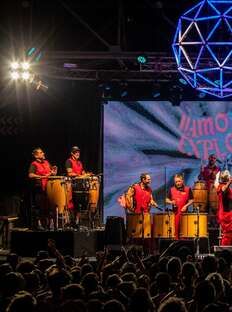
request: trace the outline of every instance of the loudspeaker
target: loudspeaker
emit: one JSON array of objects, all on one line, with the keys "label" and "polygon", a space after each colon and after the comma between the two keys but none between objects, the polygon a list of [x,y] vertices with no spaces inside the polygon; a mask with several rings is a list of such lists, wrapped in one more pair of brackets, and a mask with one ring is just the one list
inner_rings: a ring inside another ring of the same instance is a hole
[{"label": "loudspeaker", "polygon": [[107,217],[105,229],[105,245],[115,245],[120,246],[125,244],[126,238],[126,232],[124,223],[124,219],[121,217],[117,217],[113,216],[111,217]]},{"label": "loudspeaker", "polygon": [[16,253],[21,256],[30,257],[36,257],[38,250],[47,250],[47,244],[49,238],[55,240],[57,249],[64,255],[70,255],[76,257],[81,256],[84,250],[87,254],[87,256],[95,256],[97,250],[104,250],[104,231],[100,231],[92,230],[93,231],[81,232],[66,231],[58,232],[49,232],[17,231],[12,231],[11,242],[11,251]]}]

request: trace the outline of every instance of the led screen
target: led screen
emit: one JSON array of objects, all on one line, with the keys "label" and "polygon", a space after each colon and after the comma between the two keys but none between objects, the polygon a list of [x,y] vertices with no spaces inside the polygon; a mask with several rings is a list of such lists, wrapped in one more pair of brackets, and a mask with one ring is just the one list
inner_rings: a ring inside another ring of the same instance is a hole
[{"label": "led screen", "polygon": [[109,101],[104,107],[104,216],[123,216],[125,212],[116,199],[127,190],[128,186],[139,181],[140,173],[147,172],[151,175],[153,194],[161,209],[165,209],[165,194],[173,183],[173,177],[175,173],[183,173],[186,184],[193,187],[194,183],[198,178],[200,167],[207,164],[208,154],[215,153],[218,159],[218,164],[222,166],[226,159],[230,159],[232,152],[232,102],[182,101],[179,106],[173,106],[171,102],[165,101],[150,101],[128,102]]}]

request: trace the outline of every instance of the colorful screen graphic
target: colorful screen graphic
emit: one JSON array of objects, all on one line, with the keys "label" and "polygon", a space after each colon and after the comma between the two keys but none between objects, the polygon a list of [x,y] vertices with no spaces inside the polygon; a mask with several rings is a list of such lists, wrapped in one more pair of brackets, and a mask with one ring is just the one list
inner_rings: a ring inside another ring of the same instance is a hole
[{"label": "colorful screen graphic", "polygon": [[104,105],[104,216],[121,216],[125,215],[124,209],[119,205],[117,200],[120,195],[127,190],[128,186],[139,181],[140,173],[147,172],[151,175],[153,194],[161,209],[165,209],[165,194],[173,183],[174,174],[183,172],[187,186],[193,186],[198,177],[201,166],[207,164],[208,155],[214,152],[217,156],[219,166],[223,166],[224,160],[231,159],[232,151],[232,102],[223,102],[189,101],[181,102],[180,106],[173,106],[170,101],[122,102],[111,101]]}]

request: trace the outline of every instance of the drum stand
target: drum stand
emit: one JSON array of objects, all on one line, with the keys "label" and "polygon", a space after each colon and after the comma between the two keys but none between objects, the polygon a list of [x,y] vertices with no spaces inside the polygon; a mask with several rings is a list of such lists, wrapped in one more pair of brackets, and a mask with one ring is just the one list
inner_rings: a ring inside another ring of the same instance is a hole
[{"label": "drum stand", "polygon": [[167,209],[168,213],[168,219],[165,223],[168,225],[168,229],[167,232],[168,238],[171,238],[172,230],[171,225],[170,227],[171,222],[171,218],[170,211],[171,210]]}]

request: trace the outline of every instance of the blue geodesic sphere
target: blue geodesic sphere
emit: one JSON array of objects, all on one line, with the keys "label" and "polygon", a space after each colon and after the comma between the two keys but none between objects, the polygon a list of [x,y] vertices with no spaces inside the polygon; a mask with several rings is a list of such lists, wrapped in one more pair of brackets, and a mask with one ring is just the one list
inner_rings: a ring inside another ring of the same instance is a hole
[{"label": "blue geodesic sphere", "polygon": [[205,0],[200,2],[186,12],[180,17],[172,46],[179,71],[192,87],[202,92],[208,93],[221,98],[232,96],[232,0]]}]

